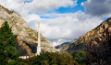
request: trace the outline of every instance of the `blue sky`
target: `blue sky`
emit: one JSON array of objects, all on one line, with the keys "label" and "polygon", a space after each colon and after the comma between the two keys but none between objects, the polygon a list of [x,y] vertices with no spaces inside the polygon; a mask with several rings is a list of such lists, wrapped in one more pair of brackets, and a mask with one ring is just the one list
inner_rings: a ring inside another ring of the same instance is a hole
[{"label": "blue sky", "polygon": [[63,13],[61,14],[68,13],[74,13],[78,11],[84,11],[85,10],[84,6],[81,5],[82,3],[86,1],[87,0],[77,0],[77,1],[76,5],[65,7],[60,7],[56,9],[53,10],[49,10],[48,14],[49,13],[55,12],[58,13]]},{"label": "blue sky", "polygon": [[[84,11],[85,9],[81,4],[87,0],[77,0],[76,3],[77,1],[76,5],[65,7],[60,7],[56,9],[52,10],[49,10],[48,13],[54,12],[59,13],[64,13],[62,14],[67,13],[74,13],[78,11]],[[25,5],[26,3],[30,3],[34,1],[32,0],[24,0]],[[61,2],[62,2],[62,1],[61,0]]]},{"label": "blue sky", "polygon": [[77,3],[77,5],[76,6],[66,7],[61,7],[56,10],[57,13],[73,13],[79,11],[84,11],[84,7],[80,4],[82,3],[86,1],[87,0],[78,0]]},{"label": "blue sky", "polygon": [[[52,10],[49,10],[48,13],[53,13],[54,12],[63,14],[70,13],[75,13],[79,11],[85,12],[84,11],[85,9],[83,5],[82,7],[82,3],[83,3],[87,0],[77,0],[76,3],[77,1],[76,5],[65,7],[60,7],[56,9]],[[54,18],[49,16],[50,17],[47,16],[43,16],[45,15],[39,17],[44,18]]]},{"label": "blue sky", "polygon": [[29,3],[33,1],[34,0],[24,0],[24,3]]},{"label": "blue sky", "polygon": [[41,34],[45,37],[50,41],[53,41],[55,45],[57,45],[63,42],[68,41],[73,41],[73,40],[78,38],[82,35],[99,25],[103,20],[111,16],[111,0],[0,0],[0,5],[2,5],[11,10],[13,10],[20,14],[23,19],[24,19],[31,28],[36,30],[37,22],[38,21],[42,22],[41,23]]}]

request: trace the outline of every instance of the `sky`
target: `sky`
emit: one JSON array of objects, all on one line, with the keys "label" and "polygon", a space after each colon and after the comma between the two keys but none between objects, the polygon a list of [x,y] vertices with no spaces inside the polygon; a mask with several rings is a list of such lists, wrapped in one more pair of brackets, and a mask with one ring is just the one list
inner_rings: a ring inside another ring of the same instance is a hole
[{"label": "sky", "polygon": [[87,32],[99,25],[102,21],[111,16],[111,0],[0,0],[0,4],[6,7],[11,10],[13,10],[20,14],[22,17],[27,23],[31,28],[36,30],[37,25],[36,21],[40,21],[41,22],[41,26],[40,28],[41,34],[49,40],[54,45],[58,45],[64,42],[71,41],[73,41],[83,35]]}]

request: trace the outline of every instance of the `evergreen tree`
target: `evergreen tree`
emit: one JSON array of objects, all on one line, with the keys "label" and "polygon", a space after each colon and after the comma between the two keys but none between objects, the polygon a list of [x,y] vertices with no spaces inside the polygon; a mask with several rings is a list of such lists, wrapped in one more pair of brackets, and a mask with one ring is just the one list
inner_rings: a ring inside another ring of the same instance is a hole
[{"label": "evergreen tree", "polygon": [[45,52],[41,53],[41,55],[33,58],[34,59],[30,58],[28,61],[29,62],[24,62],[27,63],[30,65],[79,65],[73,58],[69,53],[64,52],[58,53],[59,52],[52,53],[54,52],[50,53],[52,52]]},{"label": "evergreen tree", "polygon": [[16,47],[16,39],[12,32],[11,31],[10,26],[9,28],[8,22],[4,22],[3,26],[0,28],[0,65],[18,65],[17,63],[18,55],[19,57]]}]

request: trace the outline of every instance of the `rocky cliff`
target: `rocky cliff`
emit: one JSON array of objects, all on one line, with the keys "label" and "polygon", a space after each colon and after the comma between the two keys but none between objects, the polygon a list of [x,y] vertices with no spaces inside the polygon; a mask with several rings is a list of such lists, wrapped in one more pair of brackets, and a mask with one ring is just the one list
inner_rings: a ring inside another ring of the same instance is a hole
[{"label": "rocky cliff", "polygon": [[[0,5],[0,28],[4,22],[7,21],[9,25],[12,30],[13,34],[17,36],[17,39],[16,37],[18,44],[17,42],[18,46],[18,49],[21,51],[23,52],[20,54],[25,55],[33,55],[35,53],[37,44],[37,32],[34,30],[33,30],[30,28],[28,26],[24,20],[25,19],[22,19],[20,15],[15,12],[4,7]],[[51,46],[46,38],[41,35],[42,44],[41,42],[42,51],[47,51],[51,52],[54,51],[52,46]]]},{"label": "rocky cliff", "polygon": [[85,44],[86,45],[87,59],[88,65],[111,65],[111,18],[109,18],[106,20],[94,29],[88,32],[84,35],[80,37],[77,41],[72,44],[71,44],[67,50],[69,50],[73,51],[74,45],[74,43],[77,45],[81,44]]}]

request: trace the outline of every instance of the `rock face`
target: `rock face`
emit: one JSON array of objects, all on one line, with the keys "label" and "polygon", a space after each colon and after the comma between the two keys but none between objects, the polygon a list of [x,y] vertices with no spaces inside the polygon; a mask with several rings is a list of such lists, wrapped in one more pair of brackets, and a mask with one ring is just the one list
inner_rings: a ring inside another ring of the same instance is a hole
[{"label": "rock face", "polygon": [[4,20],[0,19],[0,29],[2,27],[3,21]]},{"label": "rock face", "polygon": [[60,45],[56,46],[56,49],[60,49],[58,50],[63,51],[67,49],[71,43],[69,42],[65,42]]},{"label": "rock face", "polygon": [[[88,65],[111,65],[111,18],[109,18],[106,20],[97,27],[91,31],[90,31],[81,37],[75,42],[73,43],[77,44],[81,44],[82,43],[86,45],[87,59]],[[68,49],[70,49],[74,47],[73,45],[75,44],[71,44]]]},{"label": "rock face", "polygon": [[[20,54],[25,55],[33,55],[36,50],[37,42],[37,37],[38,39],[37,34],[37,32],[28,27],[28,26],[24,20],[22,19],[20,15],[13,11],[9,10],[6,8],[0,5],[0,28],[4,22],[7,21],[9,25],[12,30],[13,34],[17,36],[18,47],[21,52],[22,50],[22,53]],[[46,51],[50,52],[54,51],[52,46],[51,46],[46,38],[41,35],[41,40],[42,42],[41,43],[42,51]]]},{"label": "rock face", "polygon": [[[111,18],[108,18],[107,20],[102,23],[97,27],[91,31],[90,31],[83,36],[79,38],[81,39],[77,39],[79,40],[75,42],[78,43],[83,43],[81,42],[85,43],[83,42],[87,43],[87,45],[92,45],[90,46],[97,45],[99,44],[97,43],[103,42],[107,40],[108,40],[108,39],[111,35]],[[90,43],[91,44],[89,44],[89,43]]]}]

